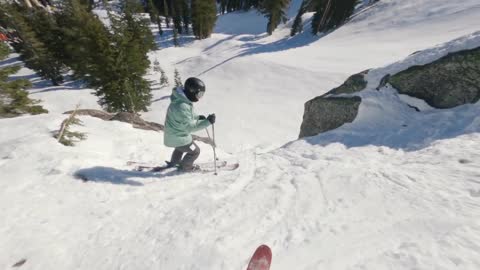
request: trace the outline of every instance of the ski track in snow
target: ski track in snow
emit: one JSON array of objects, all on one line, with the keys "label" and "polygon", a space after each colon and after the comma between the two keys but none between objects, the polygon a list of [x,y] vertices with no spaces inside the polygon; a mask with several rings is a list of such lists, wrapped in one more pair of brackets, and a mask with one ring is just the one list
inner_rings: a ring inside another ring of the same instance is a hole
[{"label": "ski track in snow", "polygon": [[[248,151],[238,156],[242,165],[237,171],[216,176],[199,174],[160,179],[149,173],[141,177],[132,176],[127,179],[141,184],[90,181],[84,182],[64,175],[93,163],[101,164],[101,156],[98,152],[82,164],[85,155],[66,154],[65,151],[82,152],[73,148],[64,149],[51,140],[47,145],[56,151],[46,152],[35,162],[29,162],[30,151],[45,147],[45,139],[32,135],[8,142],[9,148],[1,151],[10,153],[0,168],[7,175],[15,175],[16,181],[3,182],[1,211],[3,215],[1,246],[12,247],[1,257],[3,266],[11,265],[12,258],[26,257],[29,269],[61,268],[94,269],[241,269],[247,262],[251,251],[259,243],[268,243],[274,251],[273,269],[290,269],[301,262],[299,269],[416,269],[450,269],[454,267],[475,270],[478,266],[480,200],[474,193],[480,191],[480,153],[480,134],[472,134],[438,142],[421,150],[409,152],[376,146],[349,148],[337,143],[326,146],[315,146],[301,140],[269,153],[259,154]],[[107,123],[84,118],[88,125],[98,130],[109,127]],[[31,166],[18,170],[17,160],[24,160]],[[121,139],[127,142],[133,138],[125,135]],[[30,127],[35,132],[43,126],[36,123],[37,129]],[[33,176],[37,181],[27,180]],[[44,260],[52,255],[54,259]]]},{"label": "ski track in snow", "polygon": [[[0,120],[0,268],[9,269],[17,262],[27,259],[20,269],[121,269],[224,270],[245,269],[252,253],[259,244],[268,244],[273,250],[272,270],[369,269],[476,270],[480,268],[480,104],[465,105],[449,110],[436,110],[418,100],[398,95],[390,87],[374,90],[384,75],[438,59],[447,53],[480,45],[479,1],[469,0],[460,3],[442,0],[383,0],[361,13],[341,28],[321,38],[311,38],[307,24],[305,32],[293,38],[285,38],[301,0],[294,0],[288,13],[290,20],[268,37],[257,26],[266,19],[253,12],[221,16],[212,39],[192,41],[181,48],[165,47],[149,56],[159,58],[172,83],[174,67],[184,76],[200,74],[207,83],[207,95],[196,107],[197,113],[217,112],[219,147],[219,158],[241,163],[237,171],[214,174],[186,174],[162,177],[158,174],[134,172],[124,162],[131,160],[162,164],[172,150],[163,146],[163,134],[135,129],[128,124],[81,116],[84,126],[74,128],[87,133],[88,139],[71,148],[58,144],[52,136],[66,116],[62,114],[80,102],[83,108],[99,108],[94,97],[74,81],[63,87],[51,87],[24,67],[17,76],[31,79],[34,84],[33,97],[42,99],[50,114]],[[368,68],[374,68],[369,72],[367,89],[360,94],[363,100],[358,118],[352,123],[321,135],[296,141],[305,101],[338,85],[351,74]],[[154,90],[155,99],[151,111],[142,115],[149,120],[162,123],[170,88]],[[213,160],[211,147],[199,142],[202,152],[199,162]],[[413,112],[406,103],[422,108],[420,113]],[[14,57],[1,65],[19,62]],[[149,79],[158,80],[158,74],[150,74]],[[305,14],[307,23],[312,14]]]}]

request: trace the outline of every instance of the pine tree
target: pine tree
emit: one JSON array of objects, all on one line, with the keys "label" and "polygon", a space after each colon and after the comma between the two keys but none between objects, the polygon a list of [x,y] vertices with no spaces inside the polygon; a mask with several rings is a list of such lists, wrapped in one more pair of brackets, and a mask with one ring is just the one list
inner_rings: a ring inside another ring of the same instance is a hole
[{"label": "pine tree", "polygon": [[0,61],[5,59],[9,54],[10,53],[10,49],[6,43],[2,42],[0,42]]},{"label": "pine tree", "polygon": [[315,3],[315,13],[312,19],[312,33],[315,35],[321,30],[325,21],[328,16],[328,13],[330,9],[331,8],[327,8],[330,3],[330,7],[331,5],[332,0],[313,0]]},{"label": "pine tree", "polygon": [[260,4],[261,0],[246,0],[247,6],[250,8],[258,8]]},{"label": "pine tree", "polygon": [[[20,70],[21,66],[8,66],[10,67],[0,68],[0,117],[13,117],[24,113],[37,114],[49,112],[41,107],[43,106],[35,105],[40,101],[30,99],[26,90],[31,87],[31,83],[27,79],[8,80],[9,76],[16,73]],[[0,61],[6,58],[10,52],[10,50],[6,44],[0,41]]]},{"label": "pine tree", "polygon": [[148,51],[155,48],[155,44],[147,22],[136,19],[133,15],[136,6],[126,5],[121,17],[110,15],[111,27],[109,31],[98,18],[94,16],[79,4],[77,0],[68,0],[68,4],[58,18],[67,25],[62,31],[64,36],[69,57],[69,64],[72,68],[76,76],[84,80],[88,86],[95,89],[95,93],[99,98],[99,103],[108,111],[115,112],[122,111],[131,112],[146,111],[152,98],[150,84],[143,78],[150,64],[146,55]]},{"label": "pine tree", "polygon": [[42,10],[33,10],[30,15],[25,18],[27,22],[34,32],[36,36],[45,46],[49,53],[53,58],[51,64],[57,66],[61,73],[67,71],[64,59],[65,57],[65,46],[64,42],[62,38],[62,33],[61,28],[56,21],[55,14],[51,14],[46,12]]},{"label": "pine tree", "polygon": [[159,34],[159,35],[163,35],[162,20],[161,16],[160,15],[160,5],[159,1],[162,1],[163,4],[163,0],[145,0],[149,2],[147,2],[147,6],[151,6],[154,11],[156,11],[153,13],[155,14],[150,14],[151,19],[153,15],[154,17],[152,21],[152,22],[156,23],[158,28]]},{"label": "pine tree", "polygon": [[182,0],[183,7],[182,12],[182,17],[184,26],[184,30],[185,34],[189,34],[189,26],[191,23],[190,8],[189,4],[187,0]]},{"label": "pine tree", "polygon": [[[15,50],[20,53],[20,58],[24,61],[26,66],[34,70],[43,78],[51,81],[53,85],[58,85],[63,81],[62,70],[62,63],[58,61],[52,52],[40,39],[32,26],[29,22],[30,14],[33,10],[26,10],[17,5],[3,5],[2,9],[7,11],[11,20],[11,25],[16,31],[21,41],[15,45]],[[45,35],[49,35],[49,33],[45,33]]]},{"label": "pine tree", "polygon": [[174,73],[175,87],[182,87],[183,85],[183,83],[179,73],[177,69],[175,69]]},{"label": "pine tree", "polygon": [[125,10],[129,10],[134,13],[142,13],[145,11],[146,11],[142,3],[142,0],[123,0],[122,3],[123,4],[122,9]]},{"label": "pine tree", "polygon": [[161,87],[168,86],[169,86],[169,81],[164,70],[160,68],[161,75],[160,80],[160,85]]},{"label": "pine tree", "polygon": [[158,60],[156,59],[155,58],[153,70],[155,72],[160,72],[161,70],[160,64]]},{"label": "pine tree", "polygon": [[267,32],[270,36],[273,32],[281,22],[285,22],[287,18],[285,13],[286,9],[290,3],[290,0],[263,0],[260,4],[259,10],[263,14],[268,18]]},{"label": "pine tree", "polygon": [[216,5],[215,0],[191,0],[191,14],[192,26],[194,34],[197,39],[203,39],[208,38],[211,34],[215,25],[216,19]]},{"label": "pine tree", "polygon": [[292,26],[291,33],[290,35],[293,36],[297,34],[297,33],[301,33],[303,31],[303,27],[302,16],[307,10],[307,5],[308,7],[309,0],[303,0],[301,5],[295,18]]},{"label": "pine tree", "polygon": [[177,34],[182,34],[183,30],[182,23],[182,16],[180,15],[176,15],[176,13],[173,17],[173,26]]},{"label": "pine tree", "polygon": [[170,0],[171,5],[172,9],[172,16],[174,27],[177,31],[178,34],[182,34],[183,30],[182,26],[183,16],[184,10],[183,12],[184,6],[184,0]]},{"label": "pine tree", "polygon": [[99,74],[105,72],[114,63],[110,56],[113,50],[111,43],[111,33],[99,19],[88,11],[78,0],[66,0],[60,12],[56,13],[56,20],[58,25],[62,25],[61,34],[64,43],[65,51],[64,61],[74,72],[74,76],[86,80],[88,84],[96,87],[100,82]]},{"label": "pine tree", "polygon": [[154,72],[158,73],[159,72],[161,73],[160,80],[160,86],[162,87],[167,86],[169,85],[169,81],[167,76],[166,75],[165,71],[161,68],[159,61],[156,58],[154,62],[154,66],[153,68]]},{"label": "pine tree", "polygon": [[159,35],[161,35],[162,37],[163,33],[162,25],[162,20],[160,16],[158,15],[157,14],[156,21],[159,31]]},{"label": "pine tree", "polygon": [[357,0],[344,0],[340,1],[335,1],[333,9],[332,19],[333,23],[327,26],[331,29],[339,26],[347,21],[347,20],[353,13]]},{"label": "pine tree", "polygon": [[228,0],[217,0],[217,3],[221,4],[220,5],[220,10],[221,14],[225,14],[227,11],[227,6]]},{"label": "pine tree", "polygon": [[325,32],[340,26],[342,24],[350,17],[354,10],[355,5],[357,1],[355,0],[344,0],[340,1],[328,0],[314,0],[315,6],[315,12],[314,16],[312,20],[312,33],[316,34],[319,32]]},{"label": "pine tree", "polygon": [[123,111],[135,113],[139,111],[147,111],[147,108],[150,104],[152,96],[151,93],[150,83],[143,78],[146,73],[150,63],[147,56],[147,52],[155,48],[153,38],[147,24],[143,21],[135,19],[133,15],[133,10],[127,8],[122,17],[118,19],[111,17],[113,34],[112,38],[113,44],[113,54],[111,55],[113,62],[111,74],[106,76],[103,83],[97,90],[95,94],[100,97],[100,104],[107,108],[108,111]]},{"label": "pine tree", "polygon": [[154,23],[158,22],[158,15],[159,17],[158,11],[156,7],[153,2],[153,0],[146,0],[146,12],[149,13],[151,22]]},{"label": "pine tree", "polygon": [[94,4],[94,0],[80,0],[80,3],[86,7],[89,12],[91,12],[93,10]]},{"label": "pine tree", "polygon": [[178,47],[179,45],[178,34],[177,29],[175,26],[173,29],[173,42],[175,47]]},{"label": "pine tree", "polygon": [[163,0],[163,10],[165,18],[167,28],[171,27],[169,25],[169,7],[167,3],[167,0]]}]

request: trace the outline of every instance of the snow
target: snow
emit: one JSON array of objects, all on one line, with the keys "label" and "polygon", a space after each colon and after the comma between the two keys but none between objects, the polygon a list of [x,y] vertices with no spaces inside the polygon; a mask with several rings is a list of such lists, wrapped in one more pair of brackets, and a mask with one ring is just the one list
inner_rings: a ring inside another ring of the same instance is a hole
[{"label": "snow", "polygon": [[[309,19],[305,21],[304,33],[290,38],[290,27],[296,14],[291,7],[289,13],[291,19],[268,37],[265,32],[265,23],[258,25],[264,19],[262,15],[252,11],[247,13],[242,12],[223,15],[220,19],[215,32],[209,40],[186,42],[183,48],[172,48],[172,42],[160,42],[161,50],[151,55],[152,62],[156,57],[173,83],[173,72],[176,67],[184,80],[190,76],[199,76],[207,84],[207,92],[204,99],[196,105],[198,111],[205,114],[213,112],[217,114],[218,143],[227,151],[234,152],[256,147],[272,149],[298,137],[305,102],[328,91],[342,83],[350,75],[367,69],[385,66],[400,60],[417,51],[426,49],[480,30],[480,3],[476,0],[469,0],[458,3],[444,0],[390,1],[379,2],[354,18],[350,23],[323,37],[314,37],[310,34]],[[168,98],[155,103],[150,112],[144,115],[150,121],[163,122]],[[156,93],[156,98],[161,98],[170,94],[170,88],[163,88]],[[160,76],[156,75],[149,78],[158,81]],[[292,5],[299,6],[301,1],[296,0]],[[312,17],[312,13],[304,15],[305,19]],[[246,17],[240,22],[241,15]],[[242,104],[249,104],[248,109]]]},{"label": "snow", "polygon": [[[160,49],[149,56],[153,61],[156,57],[173,83],[173,69],[178,68],[183,79],[198,74],[207,83],[207,93],[195,107],[199,114],[217,113],[218,153],[219,158],[241,163],[237,171],[160,177],[156,174],[132,172],[126,161],[133,160],[159,164],[170,157],[171,149],[163,147],[163,133],[134,129],[130,124],[82,116],[83,126],[74,127],[89,137],[72,147],[61,146],[52,136],[66,117],[63,113],[80,103],[82,108],[99,108],[91,89],[82,88],[80,82],[70,82],[65,86],[53,87],[24,67],[15,77],[28,78],[35,84],[30,96],[41,100],[49,114],[0,119],[0,268],[9,269],[18,261],[26,259],[21,269],[209,269],[216,270],[245,269],[255,247],[267,243],[273,250],[272,270],[355,269],[480,269],[480,103],[469,104],[446,110],[434,109],[418,99],[399,95],[390,86],[375,90],[383,75],[438,59],[447,53],[480,46],[479,2],[471,0],[459,2],[440,0],[384,0],[363,11],[341,28],[323,37],[312,37],[306,25],[304,33],[290,39],[288,26],[295,16],[294,7],[289,10],[290,20],[271,36],[264,34],[263,17],[255,12],[221,15],[212,38],[200,41],[184,38],[182,48],[173,48],[168,38],[158,38]],[[372,67],[367,76],[368,87],[360,93],[363,99],[357,120],[336,130],[297,141],[304,102],[341,84],[349,75]],[[160,88],[156,85],[151,111],[142,115],[148,120],[163,123],[171,87]],[[211,161],[213,156],[211,146],[200,143],[201,151],[200,162]],[[0,66],[18,62],[14,55]],[[158,81],[161,75],[151,73],[148,78]],[[84,183],[77,175],[89,176],[90,181]],[[421,108],[417,113],[406,104]]]}]

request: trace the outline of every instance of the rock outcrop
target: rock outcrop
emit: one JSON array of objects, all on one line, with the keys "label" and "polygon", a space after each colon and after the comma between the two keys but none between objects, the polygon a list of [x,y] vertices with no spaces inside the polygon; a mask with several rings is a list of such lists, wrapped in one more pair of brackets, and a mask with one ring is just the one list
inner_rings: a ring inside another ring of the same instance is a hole
[{"label": "rock outcrop", "polygon": [[399,93],[418,98],[423,100],[432,107],[441,109],[450,108],[469,103],[476,103],[480,98],[480,48],[452,53],[429,64],[421,66],[415,66],[391,76],[388,81]]},{"label": "rock outcrop", "polygon": [[359,73],[351,76],[341,85],[331,90],[325,94],[323,95],[325,96],[343,94],[352,94],[358,92],[359,92],[364,89],[367,85],[367,81],[365,80],[365,76],[368,72],[368,70]]},{"label": "rock outcrop", "polygon": [[367,86],[367,82],[364,77],[368,71],[364,71],[348,78],[342,85],[331,90],[322,96],[314,98],[306,103],[299,138],[313,136],[323,132],[337,128],[346,123],[352,122],[356,118],[361,101],[361,97],[343,97],[337,95],[348,94],[353,94],[361,91]]},{"label": "rock outcrop", "polygon": [[[432,107],[442,109],[451,108],[461,105],[478,102],[480,98],[480,47],[473,49],[451,53],[431,63],[420,66],[414,66],[395,74],[385,74],[375,89],[381,91],[388,83],[400,93],[423,100]],[[306,103],[300,134],[300,138],[319,134],[339,127],[355,120],[362,99],[354,95],[367,87],[365,76],[369,71],[365,71],[350,77],[340,86],[331,90],[322,96],[314,98]],[[416,107],[408,105],[418,111]]]},{"label": "rock outcrop", "polygon": [[299,138],[313,136],[326,131],[338,128],[339,127],[346,123],[352,122],[356,117],[358,113],[358,109],[361,102],[361,97],[318,97],[309,101],[305,105],[305,110]]}]

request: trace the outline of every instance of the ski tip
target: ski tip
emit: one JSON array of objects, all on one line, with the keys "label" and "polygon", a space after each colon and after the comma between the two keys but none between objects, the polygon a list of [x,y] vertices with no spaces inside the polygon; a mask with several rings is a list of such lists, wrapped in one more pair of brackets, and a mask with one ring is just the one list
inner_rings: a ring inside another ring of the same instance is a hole
[{"label": "ski tip", "polygon": [[265,244],[260,245],[257,249],[258,250],[265,250],[265,251],[270,253],[271,255],[271,250],[269,246]]},{"label": "ski tip", "polygon": [[269,270],[272,258],[272,253],[270,247],[264,244],[258,247],[254,253],[248,265],[248,266],[247,270]]}]

